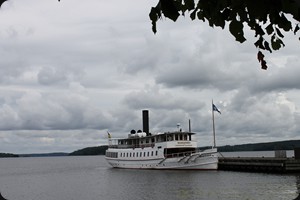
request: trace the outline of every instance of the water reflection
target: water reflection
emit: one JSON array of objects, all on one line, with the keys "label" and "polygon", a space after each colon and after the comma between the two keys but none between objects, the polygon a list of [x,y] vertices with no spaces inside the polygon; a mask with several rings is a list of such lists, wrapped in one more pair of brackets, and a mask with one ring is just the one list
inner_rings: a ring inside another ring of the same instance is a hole
[{"label": "water reflection", "polygon": [[293,200],[300,200],[300,176],[296,176],[296,184],[298,196]]}]

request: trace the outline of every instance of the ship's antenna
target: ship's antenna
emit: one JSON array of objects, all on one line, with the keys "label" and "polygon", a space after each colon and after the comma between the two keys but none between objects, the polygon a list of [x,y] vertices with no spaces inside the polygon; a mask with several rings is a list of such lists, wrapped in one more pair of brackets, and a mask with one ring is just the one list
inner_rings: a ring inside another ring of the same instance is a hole
[{"label": "ship's antenna", "polygon": [[181,125],[180,123],[177,123],[177,126],[178,132],[181,132],[181,127],[180,129]]}]

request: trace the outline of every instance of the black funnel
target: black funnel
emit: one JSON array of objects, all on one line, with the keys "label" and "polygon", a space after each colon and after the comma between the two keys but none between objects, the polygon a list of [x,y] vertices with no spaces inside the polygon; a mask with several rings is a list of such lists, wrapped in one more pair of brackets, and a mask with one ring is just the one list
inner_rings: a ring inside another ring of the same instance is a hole
[{"label": "black funnel", "polygon": [[148,137],[149,135],[149,112],[148,110],[144,110],[142,111],[143,123],[143,132],[145,132]]}]

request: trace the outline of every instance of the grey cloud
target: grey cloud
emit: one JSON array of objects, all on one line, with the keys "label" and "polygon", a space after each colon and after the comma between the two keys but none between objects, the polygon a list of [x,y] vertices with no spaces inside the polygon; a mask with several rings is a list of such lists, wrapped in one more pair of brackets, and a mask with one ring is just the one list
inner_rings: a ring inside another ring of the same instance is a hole
[{"label": "grey cloud", "polygon": [[66,76],[63,72],[63,71],[48,67],[45,67],[41,69],[38,74],[38,79],[39,83],[46,85],[48,85],[57,83],[62,82],[66,80]]},{"label": "grey cloud", "polygon": [[229,58],[221,65],[214,65],[214,61],[211,57],[209,62],[204,56],[193,56],[189,58],[181,58],[178,63],[171,65],[166,65],[156,76],[156,82],[170,88],[183,87],[189,89],[205,90],[206,89],[216,89],[222,92],[227,91],[241,90],[250,92],[253,95],[259,93],[275,91],[285,91],[297,89],[300,89],[299,69],[298,64],[299,58],[291,56],[291,58],[287,60],[286,67],[272,68],[268,71],[265,71],[258,69],[256,60],[250,60],[250,62],[246,56],[242,59]]},{"label": "grey cloud", "polygon": [[15,129],[19,129],[20,125],[19,117],[17,112],[10,106],[6,104],[2,104],[2,105],[0,108],[0,124],[1,130],[8,130]]},{"label": "grey cloud", "polygon": [[150,128],[152,132],[175,130],[177,123],[181,123],[183,129],[187,129],[188,119],[192,119],[192,130],[198,133],[202,145],[211,145],[211,98],[223,113],[215,116],[219,144],[236,144],[242,142],[299,138],[299,105],[298,50],[298,44],[287,45],[288,51],[265,55],[269,65],[268,71],[262,71],[256,57],[256,50],[251,39],[243,44],[238,44],[228,32],[210,28],[204,23],[199,22],[195,23],[186,18],[181,18],[175,23],[169,20],[158,21],[158,32],[155,36],[151,31],[151,24],[148,14],[153,3],[149,1],[122,1],[117,8],[114,1],[99,0],[66,2],[29,0],[25,2],[10,0],[0,11],[3,17],[7,19],[0,22],[0,51],[1,55],[0,68],[0,144],[4,151],[41,151],[75,150],[82,147],[106,144],[106,130],[110,130],[115,137],[124,137],[132,129],[141,129],[141,109],[150,109]]},{"label": "grey cloud", "polygon": [[[25,61],[19,58],[16,57],[18,56],[10,56],[8,57],[12,59],[11,60],[7,59],[4,59],[0,61],[0,81],[2,84],[6,84],[15,83],[17,79],[19,79],[22,74],[23,74],[23,70],[26,69],[26,65],[23,63],[27,63]],[[2,55],[5,57],[10,53],[3,53]],[[1,49],[0,51],[1,53]]]},{"label": "grey cloud", "polygon": [[83,129],[85,130],[64,130],[66,131],[58,130],[19,130],[0,132],[1,145],[1,149],[9,149],[15,153],[38,153],[61,152],[72,152],[79,149],[84,148],[88,146],[97,146],[100,144],[104,145],[107,141],[106,139],[106,135],[101,132],[97,130]]},{"label": "grey cloud", "polygon": [[217,125],[217,130],[219,130],[219,134],[222,136],[239,138],[240,141],[246,141],[246,138],[252,138],[251,140],[255,142],[259,141],[259,138],[265,138],[266,141],[268,137],[278,138],[282,137],[287,138],[294,138],[293,133],[296,125],[297,115],[293,109],[293,102],[289,101],[283,93],[271,93],[254,96],[250,93],[244,92],[246,93],[238,93],[227,106],[223,108],[222,116],[219,117]]},{"label": "grey cloud", "polygon": [[193,89],[217,89],[221,91],[225,91],[237,89],[250,78],[251,74],[250,73],[248,78],[247,75],[242,73],[238,74],[233,71],[228,67],[227,69],[221,69],[212,66],[208,63],[199,62],[198,64],[194,63],[188,63],[184,64],[176,65],[165,71],[157,76],[156,81],[157,83],[162,84],[168,87],[183,87]]},{"label": "grey cloud", "polygon": [[[88,128],[95,129],[99,128],[104,129],[110,125],[110,121],[106,118],[110,117],[106,115],[99,109],[96,109],[89,106],[89,99],[78,93],[74,93],[70,92],[66,94],[51,92],[47,93],[31,92],[26,92],[16,100],[14,104],[9,105],[5,103],[0,109],[0,115],[1,121],[0,126],[0,130],[63,130],[86,129]],[[10,104],[14,102],[6,102]]]},{"label": "grey cloud", "polygon": [[294,59],[289,59],[285,67],[283,67],[279,68],[270,74],[266,74],[262,75],[259,76],[259,79],[257,78],[252,81],[249,82],[249,89],[253,92],[263,92],[278,91],[278,92],[282,91],[295,90],[293,89],[299,90],[300,88],[300,80],[299,76],[300,72],[299,65],[299,59],[297,58],[292,58]]},{"label": "grey cloud", "polygon": [[[256,75],[256,68],[254,66],[258,64],[256,60],[248,58],[253,56],[251,53],[246,53],[249,47],[245,47],[240,49],[236,48],[235,44],[227,40],[222,40],[227,38],[225,36],[221,36],[219,32],[213,32],[207,31],[209,35],[204,35],[208,38],[203,39],[202,34],[199,36],[195,36],[198,40],[196,44],[182,46],[182,51],[172,51],[173,55],[172,60],[168,60],[167,63],[160,63],[161,67],[155,78],[156,82],[170,88],[183,87],[189,89],[197,89],[201,90],[206,89],[217,89],[220,91],[228,91],[237,89],[246,84],[252,77]],[[216,37],[219,42],[214,42]]]},{"label": "grey cloud", "polygon": [[66,67],[61,68],[57,67],[42,67],[39,71],[37,75],[37,79],[40,84],[45,85],[63,85],[67,86],[75,82],[81,81],[84,77],[85,75],[82,69],[78,67],[73,67],[73,68],[64,66]]},{"label": "grey cloud", "polygon": [[133,92],[127,95],[124,99],[124,103],[130,107],[130,108],[139,109],[147,108],[156,109],[169,110],[180,109],[190,111],[195,111],[200,109],[204,105],[195,100],[193,101],[183,97],[186,95],[184,93],[180,93],[174,94],[161,92],[158,88],[150,88],[147,90],[145,90],[137,92]]}]

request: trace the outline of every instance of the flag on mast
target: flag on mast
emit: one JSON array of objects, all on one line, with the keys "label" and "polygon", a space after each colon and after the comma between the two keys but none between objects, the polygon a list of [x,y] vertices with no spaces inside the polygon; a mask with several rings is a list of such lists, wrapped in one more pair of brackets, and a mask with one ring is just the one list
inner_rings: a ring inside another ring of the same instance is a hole
[{"label": "flag on mast", "polygon": [[221,112],[213,103],[212,106],[213,111],[217,111],[220,115],[221,113]]},{"label": "flag on mast", "polygon": [[108,143],[109,146],[113,145],[112,144],[111,133],[110,135],[109,131],[107,131]]},{"label": "flag on mast", "polygon": [[111,135],[107,130],[108,138],[109,139],[111,139]]},{"label": "flag on mast", "polygon": [[214,104],[212,99],[212,115],[213,129],[213,148],[217,147],[216,146],[215,130],[215,124],[214,115],[214,111],[217,111],[220,115],[221,113],[221,112]]}]

